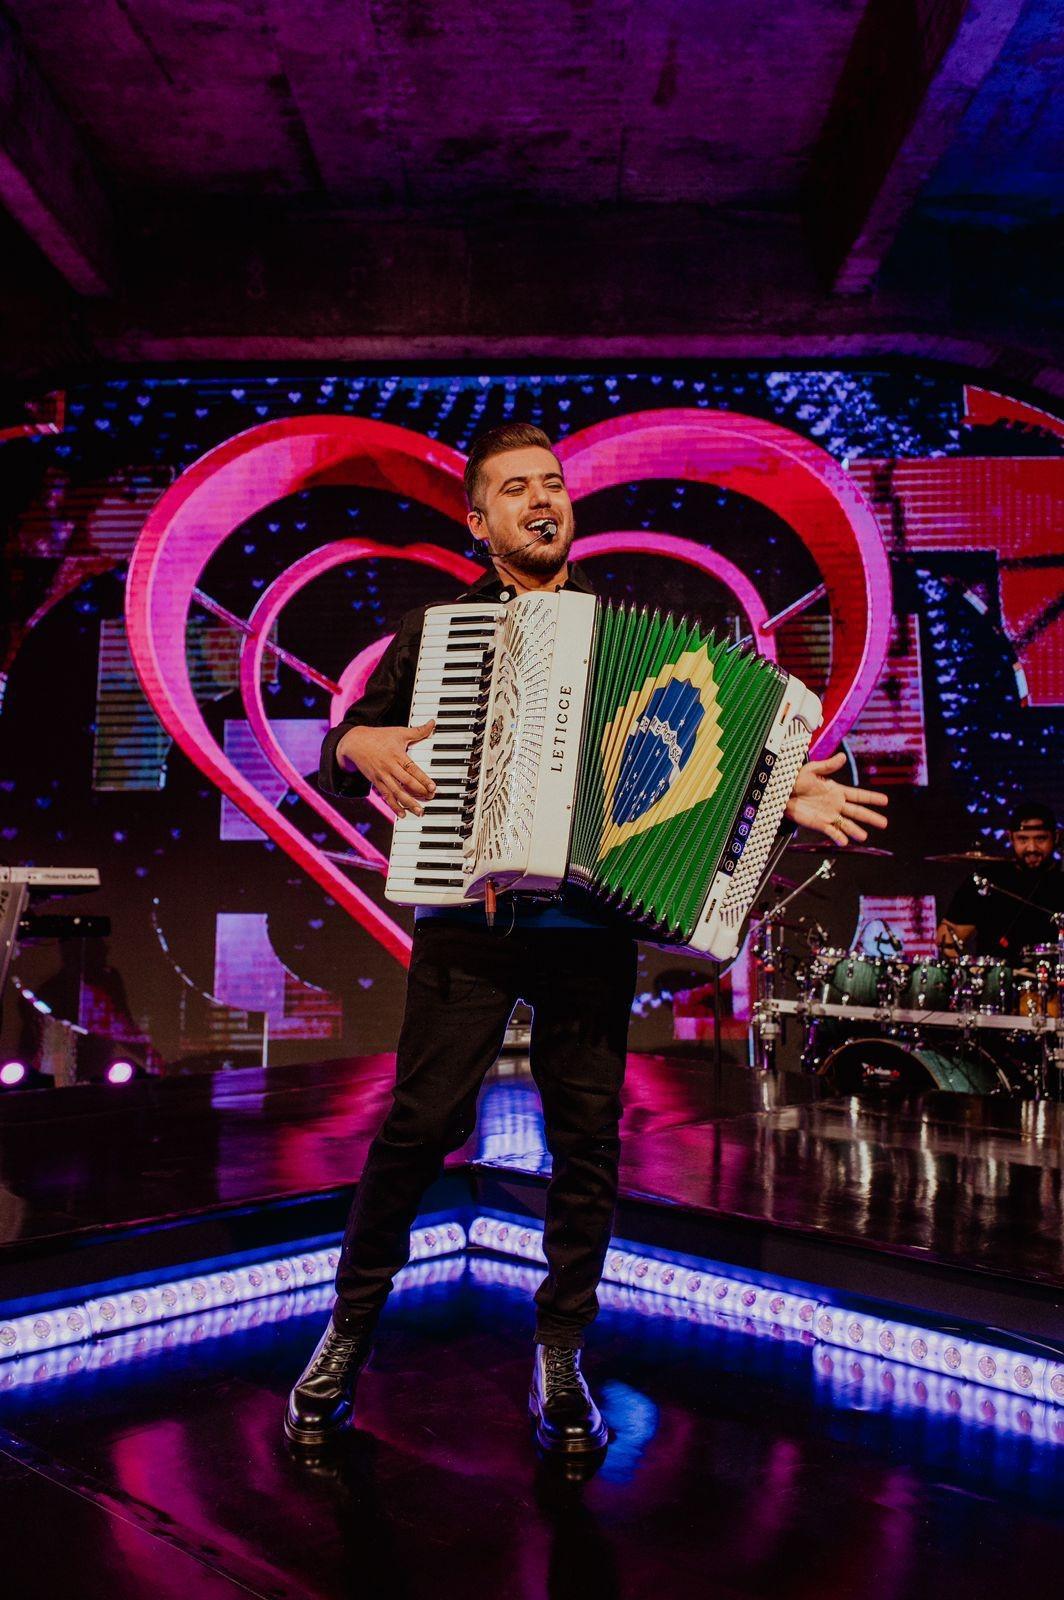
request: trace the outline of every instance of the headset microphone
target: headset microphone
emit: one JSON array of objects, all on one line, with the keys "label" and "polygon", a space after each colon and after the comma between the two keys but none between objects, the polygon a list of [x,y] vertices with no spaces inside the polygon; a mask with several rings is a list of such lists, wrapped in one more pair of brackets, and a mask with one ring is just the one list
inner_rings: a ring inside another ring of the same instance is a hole
[{"label": "headset microphone", "polygon": [[[552,542],[557,529],[556,525],[541,527],[534,537],[525,544],[505,553],[511,558],[538,543],[547,543]],[[482,543],[493,556],[501,560],[487,536],[474,542]]]}]

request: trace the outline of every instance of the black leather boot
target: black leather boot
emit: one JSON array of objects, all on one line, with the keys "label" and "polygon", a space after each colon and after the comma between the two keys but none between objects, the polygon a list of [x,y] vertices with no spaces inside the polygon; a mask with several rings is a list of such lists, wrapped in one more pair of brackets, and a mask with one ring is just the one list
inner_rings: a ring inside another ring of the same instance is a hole
[{"label": "black leather boot", "polygon": [[609,1437],[607,1427],[591,1395],[581,1370],[581,1353],[579,1349],[541,1344],[537,1344],[529,1404],[531,1414],[537,1423],[536,1438],[542,1450],[567,1454],[577,1454],[603,1450]]},{"label": "black leather boot", "polygon": [[337,1330],[330,1317],[330,1322],[303,1372],[290,1393],[284,1420],[284,1432],[290,1443],[311,1448],[323,1446],[342,1429],[352,1414],[357,1379],[370,1353],[372,1330],[367,1330],[350,1337]]}]

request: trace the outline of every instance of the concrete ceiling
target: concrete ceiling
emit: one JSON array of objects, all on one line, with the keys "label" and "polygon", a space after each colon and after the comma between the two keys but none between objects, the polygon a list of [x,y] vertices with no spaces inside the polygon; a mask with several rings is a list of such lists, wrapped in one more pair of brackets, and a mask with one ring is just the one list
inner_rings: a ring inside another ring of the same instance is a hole
[{"label": "concrete ceiling", "polygon": [[264,0],[226,4],[211,0],[113,0],[77,6],[66,0],[8,0],[26,47],[114,185],[131,194],[278,198],[420,215],[519,201],[569,205],[689,202],[792,206],[863,7],[863,0],[743,0],[670,0],[663,4],[597,0],[545,6],[518,0],[467,6],[452,0]]},{"label": "concrete ceiling", "polygon": [[13,248],[0,252],[0,325],[7,373],[28,373],[70,356],[119,360],[556,353],[732,351],[920,340],[954,351],[1010,351],[1021,364],[1059,360],[1050,247],[1060,239],[1062,0],[498,0],[92,0],[0,0],[0,198]]}]

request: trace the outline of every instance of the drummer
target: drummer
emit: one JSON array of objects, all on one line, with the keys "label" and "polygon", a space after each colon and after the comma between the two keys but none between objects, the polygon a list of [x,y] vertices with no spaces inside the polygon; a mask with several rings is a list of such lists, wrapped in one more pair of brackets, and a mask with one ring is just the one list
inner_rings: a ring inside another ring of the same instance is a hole
[{"label": "drummer", "polygon": [[[936,930],[936,941],[945,956],[952,958],[972,951],[983,956],[996,956],[1013,966],[1019,966],[1023,949],[1056,941],[1056,928],[1046,911],[1064,911],[1064,871],[1056,854],[1057,832],[1053,810],[1040,802],[1025,800],[1016,807],[1009,820],[1010,857],[981,869],[980,874],[993,886],[982,894],[971,876],[957,888]],[[1024,905],[995,891],[995,887],[1023,897]]]}]

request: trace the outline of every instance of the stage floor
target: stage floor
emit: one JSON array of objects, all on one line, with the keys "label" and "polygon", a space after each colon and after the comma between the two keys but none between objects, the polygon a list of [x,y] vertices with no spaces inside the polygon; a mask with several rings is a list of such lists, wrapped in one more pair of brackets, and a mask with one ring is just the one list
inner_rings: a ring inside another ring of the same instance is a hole
[{"label": "stage floor", "polygon": [[[981,1319],[1035,1335],[1064,1337],[1064,1109],[1058,1104],[937,1093],[909,1103],[896,1098],[816,1099],[814,1081],[787,1073],[771,1078],[698,1060],[632,1055],[626,1085],[618,1234],[649,1239],[665,1225],[683,1232],[670,1246],[859,1292]],[[340,1227],[371,1136],[384,1113],[392,1072],[391,1056],[375,1056],[308,1066],[0,1096],[0,1301],[10,1298],[17,1276],[28,1294],[45,1282],[46,1266],[90,1272],[95,1247],[167,1230],[172,1260],[181,1259],[180,1233],[193,1240],[193,1226],[301,1201],[322,1232]],[[475,1174],[485,1193],[539,1211],[549,1169],[537,1094],[521,1060],[504,1061],[484,1085],[476,1134],[449,1164]],[[974,1295],[981,1303],[967,1311],[957,1298]]]},{"label": "stage floor", "polygon": [[[855,1356],[801,1333],[607,1284],[586,1361],[614,1435],[601,1471],[582,1486],[537,1461],[525,1418],[532,1294],[543,1268],[476,1252],[417,1263],[401,1276],[361,1389],[358,1422],[326,1463],[299,1463],[279,1430],[284,1397],[324,1324],[332,1288],[321,1286],[0,1363],[0,1478],[8,1528],[5,1593],[32,1600],[74,1590],[85,1600],[254,1594],[275,1600],[468,1593],[510,1597],[783,1596],[860,1600],[998,1596],[1019,1578],[1033,1600],[1056,1592],[1064,1526],[1064,1409]],[[913,1307],[1047,1340],[1064,1334],[1061,1107],[932,1095],[919,1102],[820,1099],[806,1077],[767,1078],[698,1060],[633,1055],[627,1079],[618,1238]],[[260,1072],[0,1096],[0,1309],[70,1303],[104,1280],[163,1281],[191,1262],[283,1254],[288,1243],[336,1236],[388,1096],[393,1063],[385,1056]],[[476,1131],[425,1207],[541,1215],[549,1169],[537,1094],[521,1060],[503,1060],[484,1086]]]},{"label": "stage floor", "polygon": [[981,1600],[1021,1587],[1030,1600],[1057,1595],[1064,1526],[1064,1425],[1059,1443],[900,1403],[839,1371],[828,1377],[808,1345],[668,1319],[606,1304],[595,1328],[586,1364],[615,1437],[599,1473],[581,1486],[537,1462],[525,1415],[532,1324],[527,1283],[539,1270],[473,1257],[431,1262],[392,1295],[360,1394],[359,1424],[326,1463],[304,1466],[287,1451],[279,1427],[284,1395],[319,1333],[325,1302],[313,1289],[282,1302],[283,1318],[240,1333],[127,1347],[113,1366],[0,1389],[0,1477],[5,1523],[5,1592],[22,1600],[77,1594],[81,1600],[258,1596],[279,1600],[397,1599],[473,1594],[510,1600],[777,1596],[782,1600],[937,1600],[945,1593]]}]

